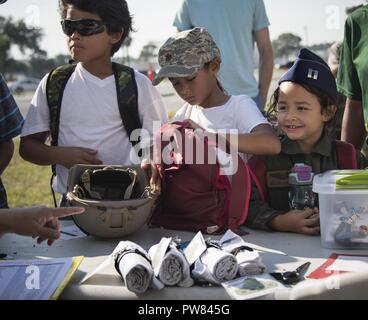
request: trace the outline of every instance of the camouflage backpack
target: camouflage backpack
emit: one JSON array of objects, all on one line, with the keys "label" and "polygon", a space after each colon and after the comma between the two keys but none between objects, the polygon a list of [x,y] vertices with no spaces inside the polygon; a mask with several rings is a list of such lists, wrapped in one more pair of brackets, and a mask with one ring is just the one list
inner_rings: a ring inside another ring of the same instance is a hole
[{"label": "camouflage backpack", "polygon": [[[138,91],[133,68],[114,63],[112,65],[116,85],[119,111],[125,128],[129,137],[134,130],[142,127],[139,116],[138,109]],[[51,146],[58,146],[59,126],[60,114],[62,102],[63,94],[68,81],[76,68],[76,64],[68,64],[56,68],[50,72],[47,80],[46,89],[47,100],[50,116],[50,124]],[[55,165],[52,165],[52,175],[50,184],[52,185],[53,178],[56,174]],[[57,206],[53,189],[51,188],[54,199],[54,205]],[[139,141],[131,141],[132,145],[136,145]]]}]

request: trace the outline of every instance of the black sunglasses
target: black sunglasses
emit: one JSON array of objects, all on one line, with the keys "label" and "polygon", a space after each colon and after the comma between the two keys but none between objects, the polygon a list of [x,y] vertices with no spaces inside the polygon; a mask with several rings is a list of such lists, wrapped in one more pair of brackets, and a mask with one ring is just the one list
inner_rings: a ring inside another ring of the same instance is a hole
[{"label": "black sunglasses", "polygon": [[94,35],[100,33],[102,33],[104,30],[105,23],[101,21],[92,19],[83,19],[77,20],[63,19],[61,22],[63,32],[68,36],[70,36],[76,31],[82,36],[89,36]]}]

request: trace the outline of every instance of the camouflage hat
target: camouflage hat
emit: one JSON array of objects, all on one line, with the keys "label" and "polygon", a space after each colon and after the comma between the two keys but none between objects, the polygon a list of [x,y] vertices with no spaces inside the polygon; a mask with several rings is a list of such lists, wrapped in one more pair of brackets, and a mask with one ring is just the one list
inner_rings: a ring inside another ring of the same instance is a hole
[{"label": "camouflage hat", "polygon": [[165,77],[185,77],[193,75],[199,71],[207,63],[211,61],[216,57],[221,59],[220,51],[209,32],[205,28],[196,28],[180,32],[169,38],[159,50],[159,63],[161,68],[152,83],[155,85],[159,84]]}]

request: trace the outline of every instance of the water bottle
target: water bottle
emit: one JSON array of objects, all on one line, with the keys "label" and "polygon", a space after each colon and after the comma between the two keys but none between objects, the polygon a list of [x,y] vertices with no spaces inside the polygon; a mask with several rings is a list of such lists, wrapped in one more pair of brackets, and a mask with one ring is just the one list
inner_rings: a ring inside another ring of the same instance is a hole
[{"label": "water bottle", "polygon": [[313,184],[313,174],[311,166],[306,165],[302,163],[296,163],[292,169],[288,179],[290,187],[289,196],[289,201],[290,209],[302,210],[307,207],[313,208],[317,205],[316,197],[312,190]]}]

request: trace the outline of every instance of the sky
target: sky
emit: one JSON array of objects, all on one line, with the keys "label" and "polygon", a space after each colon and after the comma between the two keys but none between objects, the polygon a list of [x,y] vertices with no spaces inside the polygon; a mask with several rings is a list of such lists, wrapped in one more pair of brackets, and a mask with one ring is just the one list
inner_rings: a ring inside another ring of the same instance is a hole
[{"label": "sky", "polygon": [[[344,22],[346,18],[345,7],[366,3],[364,0],[264,0],[270,23],[270,31],[271,39],[275,39],[284,32],[291,32],[301,37],[303,45],[308,45],[339,40],[343,38]],[[171,35],[176,31],[172,24],[176,11],[182,0],[127,0],[130,11],[134,18],[134,27],[137,32],[132,34],[133,40],[129,53],[134,57],[138,56],[143,45],[153,41],[160,45]],[[40,27],[44,29],[44,37],[41,44],[41,48],[46,51],[51,58],[59,53],[67,54],[66,41],[60,27],[60,18],[58,12],[58,0],[8,0],[8,2],[0,6],[0,15],[6,17],[11,16],[15,19],[24,19],[29,26]]]}]

